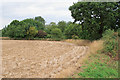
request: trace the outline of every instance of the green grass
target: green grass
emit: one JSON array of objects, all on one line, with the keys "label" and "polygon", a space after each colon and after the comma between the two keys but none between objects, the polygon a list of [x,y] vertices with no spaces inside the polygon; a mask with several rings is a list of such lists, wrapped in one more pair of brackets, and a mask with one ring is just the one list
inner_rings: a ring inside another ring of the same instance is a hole
[{"label": "green grass", "polygon": [[87,68],[83,70],[85,71],[78,74],[79,75],[86,78],[114,78],[118,77],[118,74],[116,69],[113,69],[106,66],[106,64],[102,63],[93,63],[89,64]]},{"label": "green grass", "polygon": [[83,64],[82,68],[81,66],[82,71],[79,73],[78,74],[79,77],[84,78],[118,78],[118,61],[111,60],[110,57],[104,54],[93,54],[95,55],[91,55],[89,58],[89,64],[87,60],[85,63],[86,64]]},{"label": "green grass", "polygon": [[84,78],[118,78],[118,61],[114,61],[117,60],[118,52],[118,39],[119,39],[117,34],[113,31],[115,30],[106,30],[104,34],[103,35],[102,39],[104,40],[104,48],[101,50],[96,53],[98,54],[92,54],[88,59],[83,65],[81,68],[81,70],[78,74],[79,77]]}]

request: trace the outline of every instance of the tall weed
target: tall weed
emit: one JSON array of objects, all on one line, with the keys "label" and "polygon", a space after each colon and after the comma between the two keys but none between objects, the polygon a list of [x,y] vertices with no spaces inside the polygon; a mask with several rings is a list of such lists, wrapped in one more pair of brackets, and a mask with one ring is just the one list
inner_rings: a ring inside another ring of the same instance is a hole
[{"label": "tall weed", "polygon": [[112,57],[114,57],[118,55],[118,34],[115,33],[114,30],[109,30],[111,29],[107,30],[103,33],[103,37],[102,38],[104,41],[104,47],[102,51],[102,52],[107,54]]}]

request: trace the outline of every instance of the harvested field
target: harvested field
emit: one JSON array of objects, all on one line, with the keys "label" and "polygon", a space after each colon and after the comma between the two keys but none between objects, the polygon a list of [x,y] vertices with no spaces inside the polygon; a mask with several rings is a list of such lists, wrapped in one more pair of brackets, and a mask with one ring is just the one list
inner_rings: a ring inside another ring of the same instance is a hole
[{"label": "harvested field", "polygon": [[[80,65],[78,62],[84,55],[88,53],[88,49],[90,49],[86,46],[77,46],[73,44],[64,42],[50,41],[44,41],[20,40],[2,40],[2,76],[5,78],[55,78],[67,77],[72,70],[72,72],[77,69]],[[60,75],[65,74],[67,75],[62,76]]]}]

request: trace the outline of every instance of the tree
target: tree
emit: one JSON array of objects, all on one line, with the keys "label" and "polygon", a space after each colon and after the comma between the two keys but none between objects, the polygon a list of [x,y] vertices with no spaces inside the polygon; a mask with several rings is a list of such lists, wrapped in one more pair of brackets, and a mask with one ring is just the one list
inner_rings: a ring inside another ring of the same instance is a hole
[{"label": "tree", "polygon": [[2,37],[2,30],[0,30],[0,37]]},{"label": "tree", "polygon": [[26,34],[26,27],[28,26],[22,25],[16,25],[18,26],[12,25],[8,25],[8,27],[3,29],[4,32],[3,32],[5,36],[12,38],[18,39],[23,38],[25,38]]},{"label": "tree", "polygon": [[45,20],[40,16],[36,17],[34,18],[36,19],[31,19],[33,18],[23,20],[23,22],[25,22],[30,28],[30,26],[34,26],[38,29],[36,30],[44,30],[45,26]]},{"label": "tree", "polygon": [[35,20],[44,24],[42,25],[45,25],[45,20],[40,16],[36,17],[35,16]]},{"label": "tree", "polygon": [[51,34],[53,39],[54,38],[62,38],[62,32],[59,28],[56,28],[52,29]]},{"label": "tree", "polygon": [[45,30],[48,34],[51,34],[52,29],[58,28],[57,27],[57,26],[55,22],[51,22],[50,24],[46,25]]},{"label": "tree", "polygon": [[4,37],[8,36],[6,34],[7,29],[6,25],[2,30],[2,36]]},{"label": "tree", "polygon": [[[45,21],[42,17],[38,16],[40,17],[35,17],[35,19],[29,18],[31,19],[25,19],[21,21],[15,20],[12,21],[7,27],[5,26],[6,27],[2,29],[2,32],[3,36],[10,37],[11,38],[20,39],[24,38],[24,39],[28,37],[31,38],[33,38],[35,32],[37,32],[37,30],[44,30],[45,26]],[[34,26],[35,28],[35,29],[32,27],[30,26]]]},{"label": "tree", "polygon": [[81,35],[82,31],[82,29],[81,25],[74,23],[76,24],[71,23],[70,22],[68,26],[67,24],[67,27],[65,29],[65,36],[69,39],[73,38],[72,37],[72,36],[76,36],[81,37],[82,33]]},{"label": "tree", "polygon": [[15,26],[19,25],[19,21],[17,20],[13,20],[10,24],[10,25],[14,25]]},{"label": "tree", "polygon": [[56,23],[55,22],[51,22],[50,25],[51,26],[56,26]]},{"label": "tree", "polygon": [[65,29],[67,24],[66,23],[65,21],[62,21],[58,22],[58,28],[61,29],[61,30],[63,33]]},{"label": "tree", "polygon": [[43,18],[40,16],[36,17],[35,16],[35,20],[37,25],[36,25],[38,30],[44,30],[45,26],[45,22],[44,18]]},{"label": "tree", "polygon": [[71,15],[74,19],[74,22],[80,22],[78,23],[82,25],[82,29],[85,33],[87,29],[88,30],[89,38],[91,40],[98,39],[102,37],[102,33],[106,30],[108,29],[112,29],[117,30],[119,26],[117,26],[117,24],[119,21],[119,16],[118,18],[119,12],[118,14],[119,10],[118,12],[120,5],[120,4],[116,2],[97,2],[99,3],[93,2],[76,2],[78,3],[74,3],[71,7],[70,5],[69,10],[71,11]]},{"label": "tree", "polygon": [[34,38],[34,37],[38,32],[38,30],[34,27],[30,27],[28,31],[27,30],[27,35],[29,39],[29,40],[33,38]]}]

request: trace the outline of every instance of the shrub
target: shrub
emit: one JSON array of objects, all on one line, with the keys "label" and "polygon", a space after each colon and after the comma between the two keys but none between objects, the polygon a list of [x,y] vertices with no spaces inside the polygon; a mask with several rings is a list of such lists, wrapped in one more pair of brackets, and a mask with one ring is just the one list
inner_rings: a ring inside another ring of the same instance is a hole
[{"label": "shrub", "polygon": [[104,47],[102,51],[107,54],[111,56],[112,57],[114,57],[118,55],[118,35],[114,34],[114,30],[109,30],[111,29],[107,30],[106,30],[103,35],[103,38],[102,38],[104,41]]},{"label": "shrub", "polygon": [[62,38],[62,31],[58,28],[54,28],[53,30],[52,28],[51,35],[51,36],[53,39],[57,39]]},{"label": "shrub", "polygon": [[53,37],[49,34],[47,34],[46,38],[50,38]]},{"label": "shrub", "polygon": [[72,35],[72,39],[78,39],[80,38],[76,35]]},{"label": "shrub", "polygon": [[39,30],[37,36],[37,37],[41,38],[45,38],[43,37],[47,36],[47,33],[42,30]]}]

